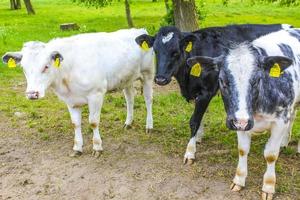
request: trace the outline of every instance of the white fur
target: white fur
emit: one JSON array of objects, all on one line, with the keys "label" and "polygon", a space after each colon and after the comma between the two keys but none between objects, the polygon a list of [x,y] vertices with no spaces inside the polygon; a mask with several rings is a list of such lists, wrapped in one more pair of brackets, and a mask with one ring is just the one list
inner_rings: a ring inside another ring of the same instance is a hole
[{"label": "white fur", "polygon": [[[127,105],[127,116],[125,124],[130,125],[133,119],[133,105],[134,101],[133,82],[138,79],[142,80],[144,84],[143,88],[147,110],[146,129],[153,129],[152,108],[152,82],[154,74],[153,50],[145,51],[140,48],[135,42],[135,38],[140,35],[148,33],[143,29],[129,29],[108,33],[96,33],[82,34],[65,38],[54,39],[47,43],[35,42],[26,43],[20,53],[23,55],[21,62],[27,81],[27,92],[35,91],[39,93],[39,98],[44,97],[46,89],[50,87],[53,88],[58,97],[67,104],[71,117],[72,122],[75,127],[75,135],[74,150],[82,152],[83,141],[81,131],[81,106],[87,104],[89,108],[89,121],[93,126],[93,148],[96,152],[102,150],[102,143],[98,127],[100,118],[100,113],[105,93],[111,91],[118,89],[124,89]],[[53,61],[50,56],[55,51],[60,53],[63,58],[59,70],[53,66]],[[47,64],[50,68],[44,73],[41,72]]]},{"label": "white fur", "polygon": [[247,89],[249,86],[249,80],[252,73],[255,69],[256,66],[254,65],[255,61],[255,59],[251,53],[250,51],[249,53],[248,45],[244,44],[237,49],[232,50],[228,56],[227,57],[228,69],[232,75],[235,79],[235,85],[236,85],[239,97],[239,102],[238,106],[239,108],[235,114],[236,118],[239,119],[248,120],[250,116],[248,115],[247,108],[247,99],[246,99],[248,91]]},{"label": "white fur", "polygon": [[162,43],[164,44],[168,42],[173,38],[174,32],[169,32],[166,36],[162,37]]},{"label": "white fur", "polygon": [[188,143],[184,157],[184,160],[194,160],[195,158],[196,148],[197,144],[196,146],[197,141],[199,144],[202,140],[202,138],[204,134],[203,123],[201,123],[199,128],[198,129],[195,137],[190,138],[189,143]]},{"label": "white fur", "polygon": [[286,30],[291,28],[293,27],[289,24],[282,24],[282,28]]}]

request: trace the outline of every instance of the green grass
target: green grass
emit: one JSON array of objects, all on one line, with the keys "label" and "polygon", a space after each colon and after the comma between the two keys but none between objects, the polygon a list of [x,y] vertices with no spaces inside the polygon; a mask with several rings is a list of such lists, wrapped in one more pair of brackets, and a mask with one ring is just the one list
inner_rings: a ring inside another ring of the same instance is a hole
[{"label": "green grass", "polygon": [[[67,0],[37,0],[33,2],[37,15],[29,17],[24,10],[12,11],[8,9],[8,0],[0,0],[0,54],[10,51],[19,50],[24,42],[32,40],[48,41],[52,38],[86,32],[105,31],[112,31],[127,27],[124,11],[123,3],[117,3],[102,9],[88,8],[81,5],[74,4]],[[30,130],[23,134],[31,138],[45,140],[54,140],[73,134],[67,108],[52,92],[48,91],[47,97],[39,101],[29,101],[23,96],[26,83],[21,69],[8,69],[0,62],[0,110],[11,122],[17,128]],[[127,137],[137,137],[142,144],[157,144],[162,146],[165,152],[170,155],[182,157],[189,137],[189,120],[194,106],[185,102],[178,92],[156,93],[154,97],[154,123],[155,129],[152,135],[144,134],[145,120],[145,108],[142,96],[137,96],[135,106],[135,119],[133,129],[125,132]],[[213,151],[205,156],[197,155],[198,161],[195,166],[201,172],[213,169],[202,169],[201,163],[207,163],[217,170],[211,172],[214,176],[230,178],[234,173],[237,160],[237,145],[235,132],[228,130],[224,124],[225,116],[221,98],[217,95],[212,102],[205,117],[205,130],[206,134],[203,142],[198,150],[202,152]],[[215,26],[236,23],[288,23],[300,27],[300,16],[299,7],[280,7],[275,4],[267,4],[250,6],[247,2],[243,4],[236,2],[229,3],[228,7],[223,7],[219,1],[208,1],[205,7],[206,18],[200,23],[202,27]],[[277,191],[285,195],[300,196],[300,162],[294,147],[290,147],[282,152],[277,166],[278,178]],[[106,137],[122,137],[124,132],[122,128],[126,116],[124,96],[120,93],[106,95],[101,117],[101,130],[104,141]],[[134,1],[131,5],[134,24],[138,27],[146,27],[149,32],[153,34],[159,28],[165,9],[162,1],[155,3],[148,1]],[[259,190],[260,185],[256,180],[261,180],[265,166],[263,155],[263,147],[267,140],[268,134],[260,136],[254,136],[249,161],[249,184]],[[59,23],[76,22],[82,28],[78,31],[63,32],[59,30]],[[300,117],[298,114],[293,130],[293,142],[300,138]],[[85,134],[91,134],[87,124],[87,108],[83,113],[83,129]],[[214,154],[214,150],[228,150],[228,154]],[[19,118],[14,115],[15,111],[25,113],[24,118]]]}]

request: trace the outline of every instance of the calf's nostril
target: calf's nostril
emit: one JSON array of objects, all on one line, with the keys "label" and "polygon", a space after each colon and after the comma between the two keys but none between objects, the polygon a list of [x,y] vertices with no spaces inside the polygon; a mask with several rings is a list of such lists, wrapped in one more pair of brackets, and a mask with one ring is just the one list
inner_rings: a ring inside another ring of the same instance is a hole
[{"label": "calf's nostril", "polygon": [[235,120],[234,123],[234,124],[237,128],[238,129],[243,130],[247,127],[248,123],[248,120],[242,119],[237,119],[239,120]]},{"label": "calf's nostril", "polygon": [[163,77],[156,77],[155,80],[156,83],[163,83],[167,80]]},{"label": "calf's nostril", "polygon": [[39,92],[37,91],[29,91],[31,92],[26,92],[26,95],[28,99],[38,99],[39,97]]}]

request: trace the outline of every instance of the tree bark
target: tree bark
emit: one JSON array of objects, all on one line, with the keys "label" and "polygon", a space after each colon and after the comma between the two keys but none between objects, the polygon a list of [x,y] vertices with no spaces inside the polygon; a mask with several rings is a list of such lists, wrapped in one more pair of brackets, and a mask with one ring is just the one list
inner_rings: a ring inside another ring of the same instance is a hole
[{"label": "tree bark", "polygon": [[24,0],[24,3],[26,7],[27,11],[27,12],[29,15],[34,14],[35,14],[35,12],[32,5],[30,0]]},{"label": "tree bark", "polygon": [[171,0],[173,1],[174,15],[175,26],[179,28],[182,31],[194,31],[198,29],[198,24],[196,10],[195,4],[195,0]]},{"label": "tree bark", "polygon": [[10,0],[10,9],[12,10],[16,10],[17,8],[16,1],[14,0]]},{"label": "tree bark", "polygon": [[131,15],[130,7],[129,2],[129,0],[125,0],[125,6],[126,16],[129,29],[130,28],[134,27]]},{"label": "tree bark", "polygon": [[21,9],[21,0],[16,0],[16,5],[17,9]]}]

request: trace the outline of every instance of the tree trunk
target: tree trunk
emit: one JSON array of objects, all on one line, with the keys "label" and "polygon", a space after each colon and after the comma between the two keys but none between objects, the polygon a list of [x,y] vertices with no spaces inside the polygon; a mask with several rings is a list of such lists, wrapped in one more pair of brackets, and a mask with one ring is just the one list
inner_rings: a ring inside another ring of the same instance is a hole
[{"label": "tree trunk", "polygon": [[17,6],[15,0],[10,0],[10,9],[12,10],[16,10],[17,8]]},{"label": "tree trunk", "polygon": [[125,6],[126,16],[129,29],[130,28],[134,27],[131,15],[130,7],[129,2],[129,0],[125,0]]},{"label": "tree trunk", "polygon": [[17,9],[21,9],[21,0],[16,0],[16,5]]},{"label": "tree trunk", "polygon": [[182,31],[194,31],[198,29],[197,15],[196,13],[195,0],[171,0],[173,1],[174,15],[175,26],[179,28]]},{"label": "tree trunk", "polygon": [[27,12],[29,15],[34,14],[35,14],[35,12],[32,5],[30,0],[24,0],[24,3],[26,7],[27,11]]}]

